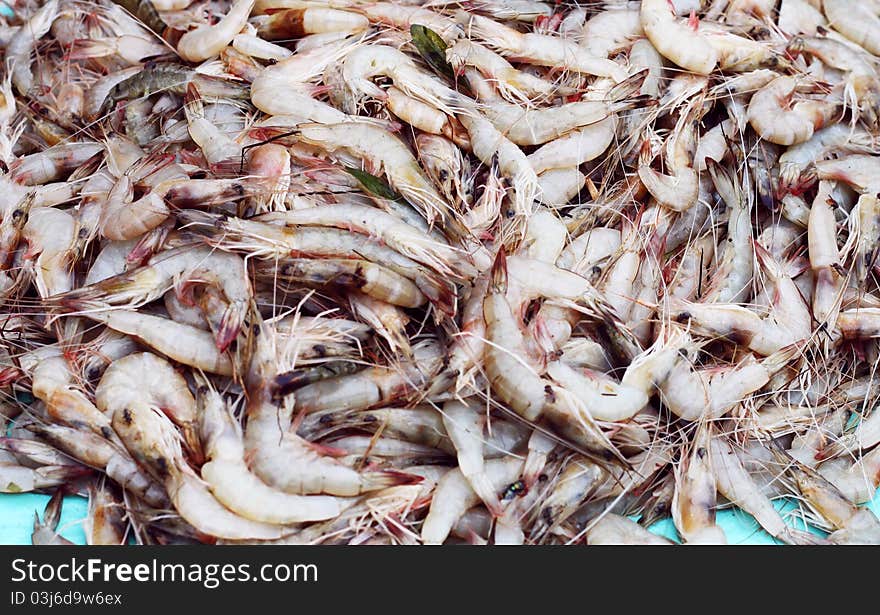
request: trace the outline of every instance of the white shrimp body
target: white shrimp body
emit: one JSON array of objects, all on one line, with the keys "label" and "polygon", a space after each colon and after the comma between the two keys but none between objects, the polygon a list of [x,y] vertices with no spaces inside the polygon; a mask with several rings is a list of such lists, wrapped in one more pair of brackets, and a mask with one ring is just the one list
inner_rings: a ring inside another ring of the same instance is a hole
[{"label": "white shrimp body", "polygon": [[708,75],[713,71],[718,62],[718,53],[704,36],[678,18],[667,0],[642,0],[640,11],[641,26],[653,46],[665,57],[677,65],[697,74]]},{"label": "white shrimp body", "polygon": [[245,26],[256,0],[235,0],[226,15],[214,26],[202,25],[184,34],[177,45],[177,51],[184,60],[191,62],[201,62],[219,54]]},{"label": "white shrimp body", "polygon": [[[456,522],[467,510],[480,502],[479,496],[473,490],[460,469],[453,469],[443,476],[438,483],[433,495],[429,512],[422,526],[421,537],[424,544],[440,544],[445,541]],[[485,472],[497,493],[518,479],[523,467],[523,461],[514,457],[507,457],[497,460],[487,460],[485,467]]]},{"label": "white shrimp body", "polygon": [[825,125],[834,117],[838,107],[832,102],[825,100],[812,100],[806,99],[790,104],[799,87],[797,78],[783,75],[778,77],[757,91],[752,97],[748,107],[748,117],[750,125],[764,140],[781,145],[791,145],[804,142],[811,138],[814,132]]},{"label": "white shrimp body", "polygon": [[45,207],[31,210],[21,235],[29,243],[25,258],[35,258],[35,279],[38,292],[43,298],[69,290],[73,285],[72,271],[77,235],[79,226],[75,217],[66,211]]},{"label": "white shrimp body", "polygon": [[104,373],[95,391],[95,402],[98,408],[109,415],[140,405],[161,410],[182,430],[184,440],[191,452],[199,458],[201,454],[201,445],[198,435],[196,404],[184,378],[165,360],[151,353],[146,352],[127,355],[113,362]]},{"label": "white shrimp body", "polygon": [[427,178],[410,151],[397,137],[374,125],[362,123],[327,124],[300,125],[299,131],[300,137],[305,141],[316,145],[332,153],[340,150],[349,152],[383,171],[392,186],[418,208],[430,225],[436,220],[444,220],[450,215],[451,207],[434,187],[432,182]]},{"label": "white shrimp body", "polygon": [[483,427],[484,417],[477,409],[458,401],[449,401],[444,404],[442,412],[444,426],[455,448],[460,470],[476,493],[494,516],[501,515],[501,506],[497,491],[485,470],[485,462],[483,454]]},{"label": "white shrimp body", "polygon": [[249,470],[244,460],[245,449],[239,424],[230,413],[222,397],[210,387],[202,387],[199,392],[200,420],[200,430],[208,462],[201,467],[200,473],[217,499],[232,511],[246,518],[265,523],[282,524],[318,521],[337,517],[352,500],[330,496],[304,496],[288,494],[268,486]]},{"label": "white shrimp body", "polygon": [[550,66],[602,77],[611,77],[618,83],[627,77],[625,69],[611,60],[594,56],[575,42],[571,40],[535,33],[523,33],[479,15],[472,15],[467,27],[470,34],[484,41],[488,47],[495,49],[504,56],[515,57],[521,61],[542,66]]}]

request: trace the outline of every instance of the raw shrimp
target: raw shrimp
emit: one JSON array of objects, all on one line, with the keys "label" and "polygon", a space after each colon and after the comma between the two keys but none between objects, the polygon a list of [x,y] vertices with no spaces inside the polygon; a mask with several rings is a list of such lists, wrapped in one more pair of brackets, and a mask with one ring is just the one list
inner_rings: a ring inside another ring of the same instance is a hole
[{"label": "raw shrimp", "polygon": [[191,62],[200,62],[208,59],[220,53],[244,27],[256,0],[235,0],[230,7],[228,12],[216,25],[201,25],[183,35],[177,45],[177,51],[184,60]]},{"label": "raw shrimp", "polygon": [[413,345],[413,357],[411,361],[405,360],[397,367],[385,367],[369,368],[358,373],[320,381],[299,389],[296,394],[295,411],[305,413],[311,413],[333,408],[344,410],[357,410],[394,402],[414,392],[423,384],[429,381],[441,367],[440,346],[432,341]]},{"label": "raw shrimp", "polygon": [[[424,544],[440,544],[445,541],[453,527],[462,515],[481,500],[473,490],[460,469],[452,469],[440,479],[432,497],[430,510],[422,526],[421,537]],[[500,492],[518,479],[523,467],[523,462],[515,457],[508,457],[497,460],[488,460],[485,465],[485,472],[496,492]]]},{"label": "raw shrimp", "polygon": [[687,24],[675,15],[674,8],[668,0],[642,0],[640,7],[640,18],[641,26],[652,45],[667,59],[686,70],[703,75],[711,74],[718,62],[718,53],[705,37],[698,31],[696,18],[692,18],[694,25]]},{"label": "raw shrimp", "polygon": [[459,469],[475,492],[494,516],[501,516],[502,510],[497,491],[485,469],[482,438],[483,426],[483,417],[480,412],[466,403],[455,401],[450,401],[445,403],[442,411],[444,427],[455,448],[459,464]]},{"label": "raw shrimp", "polygon": [[53,22],[59,14],[59,0],[49,0],[30,16],[27,22],[13,34],[5,49],[5,57],[7,68],[10,72],[13,85],[21,95],[27,95],[34,84],[34,77],[31,67],[31,55],[38,41],[48,33]]},{"label": "raw shrimp", "polygon": [[467,27],[468,33],[483,40],[488,47],[495,49],[504,56],[513,57],[525,63],[558,68],[603,77],[612,77],[616,83],[623,81],[627,76],[624,68],[610,60],[592,55],[588,50],[580,47],[573,41],[552,36],[534,33],[523,33],[479,15],[471,15]]},{"label": "raw shrimp", "polygon": [[844,0],[823,0],[822,7],[831,27],[848,39],[875,55],[880,54],[880,45],[873,34],[880,26],[880,15],[874,2],[867,2],[854,5]]},{"label": "raw shrimp", "polygon": [[193,471],[184,458],[175,428],[163,414],[145,404],[137,404],[114,411],[114,427],[135,459],[164,484],[178,514],[200,531],[211,536],[230,539],[276,539],[293,532],[293,528],[251,521],[232,512],[215,499],[208,487]]},{"label": "raw shrimp", "polygon": [[816,544],[816,537],[804,532],[800,532],[787,526],[767,496],[763,494],[749,475],[733,448],[729,440],[720,435],[712,438],[709,449],[713,471],[719,493],[736,505],[755,517],[758,522],[771,536],[788,544]]},{"label": "raw shrimp", "polygon": [[247,376],[249,396],[246,409],[247,419],[244,436],[245,451],[252,471],[268,485],[287,493],[305,495],[322,493],[344,496],[352,496],[393,485],[413,483],[413,477],[394,471],[368,471],[361,473],[324,454],[322,447],[307,442],[288,430],[293,413],[293,400],[276,399],[270,383],[278,370],[276,363],[277,350],[273,346],[279,342],[265,323],[258,330],[256,345]]},{"label": "raw shrimp", "polygon": [[254,521],[276,524],[284,524],[323,520],[337,517],[352,500],[329,496],[305,496],[288,494],[274,489],[264,483],[248,469],[245,460],[245,451],[240,426],[219,394],[209,386],[202,384],[199,388],[199,427],[207,461],[200,469],[202,479],[206,481],[213,495],[225,506],[234,512]]},{"label": "raw shrimp", "polygon": [[817,100],[805,99],[793,102],[799,90],[811,86],[800,84],[794,76],[779,76],[768,84],[757,91],[752,97],[748,107],[748,120],[753,129],[765,140],[781,145],[791,145],[805,142],[812,137],[814,131],[829,123],[837,112],[837,105],[829,100]]},{"label": "raw shrimp", "polygon": [[712,437],[712,429],[709,423],[702,423],[698,427],[687,458],[681,460],[675,468],[675,478],[676,486],[672,504],[673,519],[678,532],[687,543],[704,544],[726,544],[725,532],[715,523],[715,510],[717,485],[713,468],[713,460],[710,450]]},{"label": "raw shrimp", "polygon": [[338,151],[349,152],[374,168],[380,169],[386,176],[390,184],[411,203],[417,207],[429,224],[439,221],[446,221],[451,213],[451,207],[436,190],[430,181],[423,173],[417,162],[408,149],[398,138],[374,125],[359,123],[325,125],[315,124],[300,126],[298,132],[300,138],[304,141],[318,146],[330,153]]},{"label": "raw shrimp", "polygon": [[112,363],[104,373],[95,391],[95,403],[100,410],[111,416],[138,406],[159,410],[168,416],[180,429],[189,452],[197,460],[202,459],[202,448],[198,433],[196,403],[184,379],[168,362],[153,354],[144,352],[128,355]]}]

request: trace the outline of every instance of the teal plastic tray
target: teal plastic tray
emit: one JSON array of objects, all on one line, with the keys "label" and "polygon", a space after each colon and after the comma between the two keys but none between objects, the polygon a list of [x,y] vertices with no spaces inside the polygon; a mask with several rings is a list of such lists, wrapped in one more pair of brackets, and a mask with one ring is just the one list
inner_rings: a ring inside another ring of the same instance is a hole
[{"label": "teal plastic tray", "polygon": [[[0,494],[0,544],[30,544],[35,512],[41,514],[50,496],[35,494]],[[778,543],[760,528],[751,516],[738,510],[723,510],[718,513],[718,524],[723,528],[730,544],[739,545],[761,545],[776,544]],[[72,496],[65,499],[59,526],[60,535],[78,544],[85,544],[85,535],[81,524],[87,514],[87,500],[80,497]],[[649,530],[655,533],[677,541],[677,535],[670,518],[653,524]],[[876,495],[869,507],[880,516],[880,495]],[[777,506],[784,514],[794,509],[792,504],[781,503]],[[792,525],[804,529],[796,520]]]}]

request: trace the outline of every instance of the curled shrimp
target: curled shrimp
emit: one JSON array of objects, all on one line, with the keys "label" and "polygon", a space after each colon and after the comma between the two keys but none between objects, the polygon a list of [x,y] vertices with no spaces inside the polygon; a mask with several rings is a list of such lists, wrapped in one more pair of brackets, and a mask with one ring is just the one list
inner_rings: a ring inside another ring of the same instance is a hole
[{"label": "curled shrimp", "polygon": [[36,11],[21,28],[14,33],[6,46],[5,55],[8,70],[10,70],[13,84],[18,92],[24,96],[33,88],[34,76],[31,67],[31,55],[38,41],[49,32],[50,27],[58,15],[60,5],[58,0],[49,0]]},{"label": "curled shrimp", "polygon": [[[151,353],[137,353],[120,358],[108,367],[95,390],[96,405],[102,411],[113,417],[118,412],[122,413],[137,405],[159,410],[168,416],[181,430],[188,450],[197,462],[202,459],[202,446],[198,434],[196,403],[183,377],[166,361]],[[149,375],[149,381],[143,381]]]},{"label": "curled shrimp", "polygon": [[201,385],[199,389],[200,431],[208,461],[201,467],[200,475],[207,483],[212,493],[222,504],[243,517],[259,522],[275,524],[284,524],[323,520],[337,517],[352,500],[329,496],[306,496],[289,494],[274,489],[264,483],[248,469],[245,460],[245,450],[240,426],[219,394],[208,385]]},{"label": "curled shrimp", "polygon": [[711,74],[718,62],[718,53],[705,37],[699,33],[697,28],[685,23],[675,15],[674,8],[667,0],[643,0],[640,6],[640,16],[641,26],[652,45],[667,59],[691,72],[703,75]]},{"label": "curled shrimp", "polygon": [[252,294],[244,263],[237,255],[220,252],[201,246],[191,246],[167,251],[154,256],[147,265],[109,277],[56,298],[63,305],[77,305],[81,310],[85,305],[95,309],[108,306],[123,305],[134,308],[154,300],[174,286],[184,293],[195,284],[204,283],[218,288],[223,294],[226,305],[215,333],[217,347],[222,352],[235,340],[241,328]]},{"label": "curled shrimp", "polygon": [[828,100],[818,100],[804,99],[793,103],[796,92],[804,87],[795,77],[782,75],[760,89],[753,95],[748,107],[748,120],[753,129],[765,140],[781,145],[792,145],[806,141],[813,135],[814,131],[826,125],[834,116],[837,111],[837,105]]},{"label": "curled shrimp", "polygon": [[214,26],[201,25],[183,35],[177,45],[177,51],[184,60],[191,62],[201,62],[219,54],[244,27],[256,0],[235,0],[230,7],[226,15]]}]

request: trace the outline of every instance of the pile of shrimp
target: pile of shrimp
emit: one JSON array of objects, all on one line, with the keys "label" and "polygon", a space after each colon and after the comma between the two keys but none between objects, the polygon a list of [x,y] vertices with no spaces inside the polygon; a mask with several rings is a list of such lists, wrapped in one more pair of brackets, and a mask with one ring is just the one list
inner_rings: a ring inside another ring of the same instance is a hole
[{"label": "pile of shrimp", "polygon": [[57,526],[64,495],[89,497],[88,543],[489,544],[669,544],[647,528],[670,516],[680,543],[726,544],[717,511],[735,508],[780,543],[879,543],[880,521],[868,507],[880,483],[880,261],[880,3],[839,0],[662,0],[587,2],[504,0],[373,2],[358,0],[18,0],[14,17],[0,17],[0,388],[0,491],[52,493],[44,520],[35,522],[34,543],[64,543]]}]

